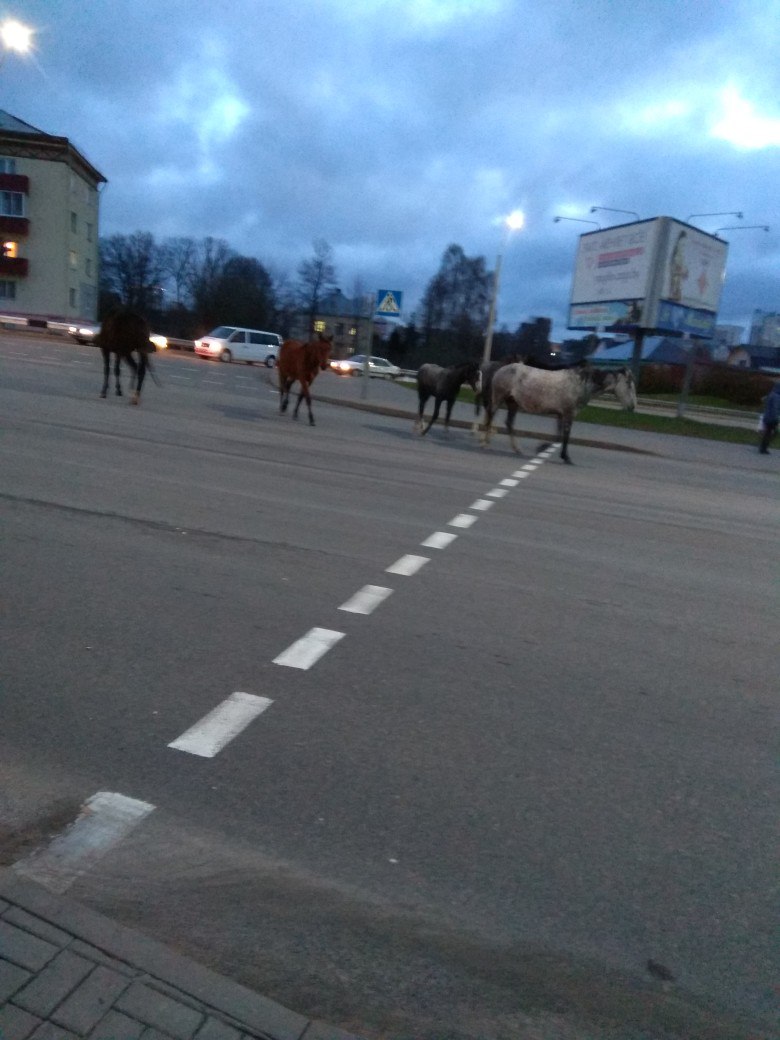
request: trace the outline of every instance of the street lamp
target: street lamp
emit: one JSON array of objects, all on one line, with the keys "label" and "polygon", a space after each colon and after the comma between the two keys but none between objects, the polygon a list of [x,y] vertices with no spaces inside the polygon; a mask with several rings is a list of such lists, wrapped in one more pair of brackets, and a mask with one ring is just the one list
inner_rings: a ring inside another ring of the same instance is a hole
[{"label": "street lamp", "polygon": [[714,233],[716,237],[720,231],[742,230],[759,229],[769,233],[770,229],[769,225],[739,225],[737,226],[729,226],[718,228]]},{"label": "street lamp", "polygon": [[0,24],[0,39],[4,48],[0,56],[0,65],[1,67],[8,51],[15,51],[21,54],[30,51],[33,32],[29,27],[13,19],[8,19]]},{"label": "street lamp", "polygon": [[695,218],[711,217],[729,215],[741,220],[744,214],[740,211],[736,211],[734,212],[710,213],[704,213],[692,214],[687,217],[685,222],[688,223]]},{"label": "street lamp", "polygon": [[559,215],[553,216],[553,222],[558,222],[562,220],[578,222],[588,224],[596,227],[601,229],[601,225],[594,221],[585,220],[578,218],[573,218]]},{"label": "street lamp", "polygon": [[500,274],[502,262],[502,253],[506,249],[512,231],[519,230],[524,226],[525,220],[524,212],[516,209],[501,221],[506,229],[502,247],[502,251],[498,254],[495,268],[483,354],[483,365],[490,360],[492,348],[493,331],[500,281]]},{"label": "street lamp", "polygon": [[628,211],[620,209],[613,209],[608,207],[598,206],[592,206],[589,212],[594,213],[598,211],[604,211],[617,213],[621,213],[634,216],[637,220],[641,220],[639,214],[633,211]]}]

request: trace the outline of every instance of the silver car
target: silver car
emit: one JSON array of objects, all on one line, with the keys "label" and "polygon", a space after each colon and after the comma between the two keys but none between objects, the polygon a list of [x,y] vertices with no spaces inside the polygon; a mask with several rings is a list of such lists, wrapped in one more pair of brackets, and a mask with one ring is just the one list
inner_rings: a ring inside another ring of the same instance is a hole
[{"label": "silver car", "polygon": [[[346,359],[335,359],[330,362],[331,370],[341,375],[362,376],[365,370],[366,355],[355,355]],[[401,375],[403,371],[387,359],[376,356],[370,356],[368,365],[370,377],[385,378],[393,379]]]}]

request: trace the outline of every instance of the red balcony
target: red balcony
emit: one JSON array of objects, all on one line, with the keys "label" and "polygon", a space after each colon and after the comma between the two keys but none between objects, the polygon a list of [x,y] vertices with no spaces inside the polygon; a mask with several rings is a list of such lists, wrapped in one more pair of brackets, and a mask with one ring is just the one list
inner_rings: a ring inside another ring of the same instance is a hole
[{"label": "red balcony", "polygon": [[28,258],[0,256],[0,276],[26,277],[28,274]]},{"label": "red balcony", "polygon": [[29,195],[29,178],[25,175],[4,173],[0,173],[0,190],[12,191]]},{"label": "red balcony", "polygon": [[27,217],[0,216],[0,234],[7,234],[15,236],[26,236],[29,232],[29,221]]}]

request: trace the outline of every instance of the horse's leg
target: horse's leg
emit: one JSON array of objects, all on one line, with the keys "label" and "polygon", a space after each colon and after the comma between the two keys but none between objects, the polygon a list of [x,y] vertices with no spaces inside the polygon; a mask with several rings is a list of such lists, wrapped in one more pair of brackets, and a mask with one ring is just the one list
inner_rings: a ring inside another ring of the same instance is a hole
[{"label": "horse's leg", "polygon": [[449,436],[449,426],[451,414],[455,403],[455,397],[446,399],[445,419],[444,417],[445,436]]},{"label": "horse's leg", "polygon": [[124,358],[125,361],[131,369],[132,373],[131,380],[131,395],[130,404],[137,404],[136,393],[136,388],[138,372],[138,365],[130,352]]},{"label": "horse's leg", "polygon": [[280,409],[280,413],[284,413],[288,407],[289,401],[289,395],[292,383],[286,378],[279,376]]},{"label": "horse's leg", "polygon": [[507,418],[506,425],[510,440],[510,444],[512,448],[518,455],[523,455],[516,442],[514,431],[514,422],[518,409],[516,404],[513,400],[507,401]]},{"label": "horse's leg", "polygon": [[140,396],[142,387],[144,380],[147,367],[147,357],[145,352],[141,351],[139,354],[139,358],[136,376],[136,384],[135,389],[131,398],[131,404],[140,405]]},{"label": "horse's leg", "polygon": [[565,463],[572,464],[568,452],[568,445],[573,419],[573,415],[563,415],[560,419],[560,428],[562,435],[562,448],[560,456]]},{"label": "horse's leg", "polygon": [[492,426],[494,414],[492,403],[486,400],[484,403],[484,416],[485,414],[484,424],[480,426],[480,446],[485,447],[489,444],[492,433]]},{"label": "horse's leg", "polygon": [[121,358],[119,354],[115,354],[114,372],[115,382],[115,392],[116,396],[123,396],[121,386],[120,374],[121,368]]},{"label": "horse's leg", "polygon": [[101,352],[103,357],[104,375],[103,385],[100,395],[101,398],[106,398],[110,371],[110,352],[108,349],[101,345]]},{"label": "horse's leg", "polygon": [[415,424],[415,430],[422,433],[424,424],[423,419],[424,409],[430,395],[426,392],[418,388],[418,418]]},{"label": "horse's leg", "polygon": [[431,418],[426,427],[421,431],[424,436],[429,431],[439,414],[442,399],[437,396],[434,398],[435,404]]},{"label": "horse's leg", "polygon": [[[303,395],[306,402],[310,427],[315,425],[312,409],[310,391],[310,383],[308,380],[304,385]],[[300,404],[300,398],[298,403]]]}]

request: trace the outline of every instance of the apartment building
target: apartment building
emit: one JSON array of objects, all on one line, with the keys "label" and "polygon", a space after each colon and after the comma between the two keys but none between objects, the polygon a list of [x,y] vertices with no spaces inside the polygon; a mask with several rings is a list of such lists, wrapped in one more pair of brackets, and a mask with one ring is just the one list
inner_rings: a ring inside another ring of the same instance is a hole
[{"label": "apartment building", "polygon": [[0,109],[0,313],[38,320],[86,322],[96,320],[98,300],[98,242],[100,187],[107,181],[66,138],[47,134]]}]

